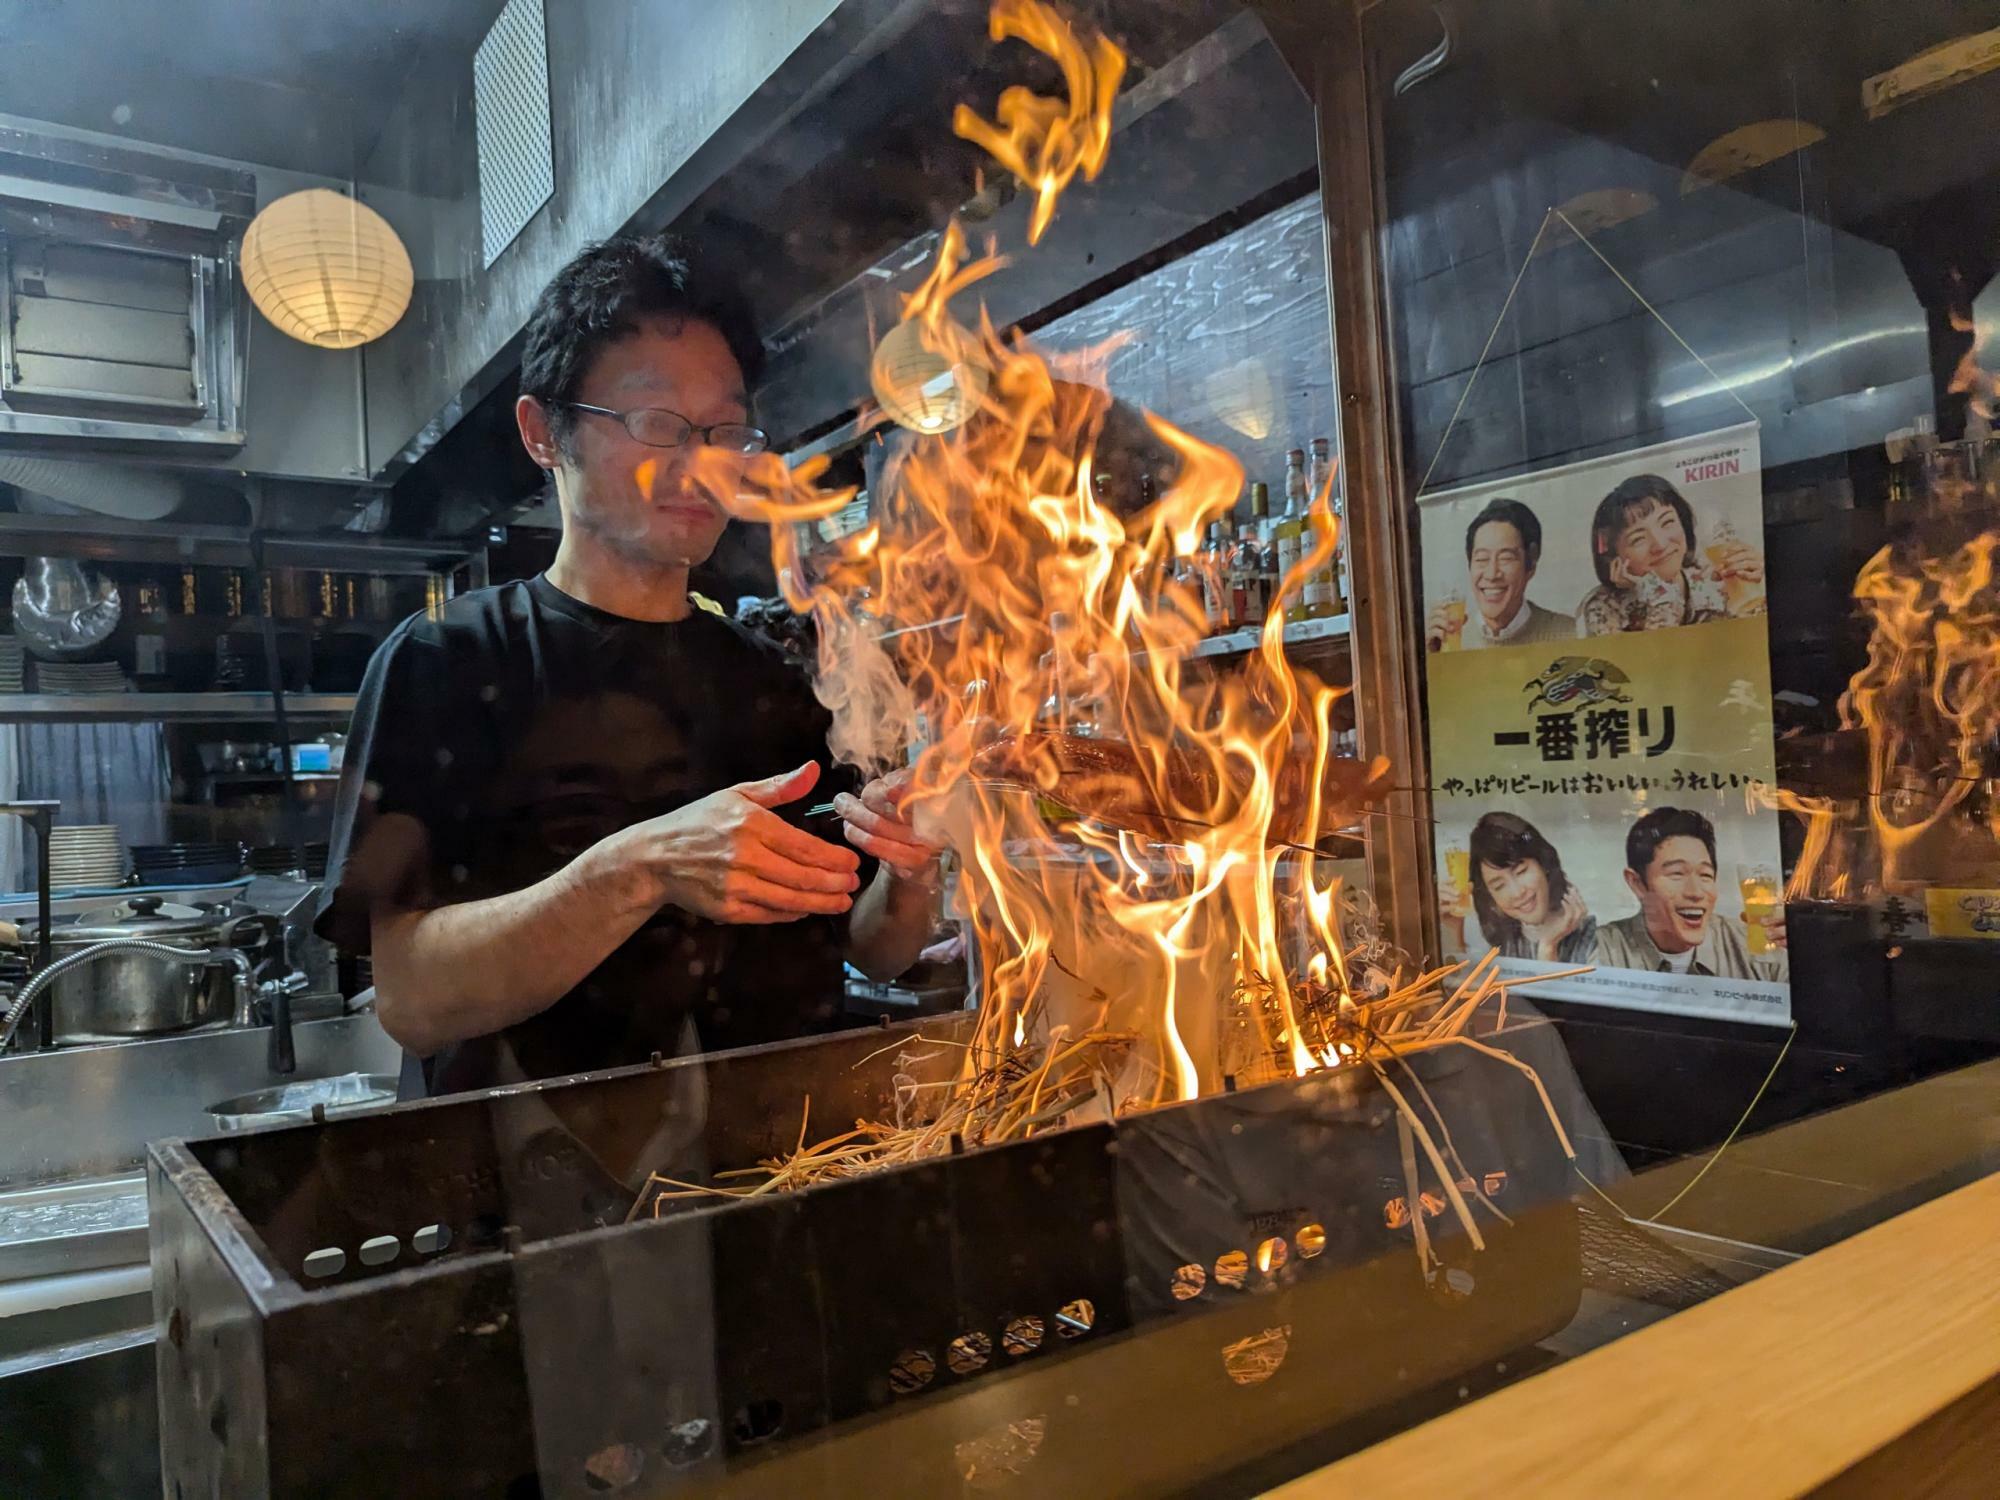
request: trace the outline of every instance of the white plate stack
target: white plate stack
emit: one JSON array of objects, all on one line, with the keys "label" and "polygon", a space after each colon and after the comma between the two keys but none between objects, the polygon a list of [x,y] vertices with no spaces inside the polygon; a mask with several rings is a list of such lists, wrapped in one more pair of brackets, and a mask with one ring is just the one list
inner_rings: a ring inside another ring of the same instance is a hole
[{"label": "white plate stack", "polygon": [[85,695],[127,692],[129,685],[120,666],[115,662],[38,662],[36,666],[36,688],[39,693],[57,695]]},{"label": "white plate stack", "polygon": [[17,694],[24,692],[24,677],[25,653],[19,641],[10,635],[0,636],[0,692]]},{"label": "white plate stack", "polygon": [[55,826],[50,834],[50,865],[52,886],[57,889],[116,887],[123,884],[126,874],[126,854],[116,826],[109,825]]}]

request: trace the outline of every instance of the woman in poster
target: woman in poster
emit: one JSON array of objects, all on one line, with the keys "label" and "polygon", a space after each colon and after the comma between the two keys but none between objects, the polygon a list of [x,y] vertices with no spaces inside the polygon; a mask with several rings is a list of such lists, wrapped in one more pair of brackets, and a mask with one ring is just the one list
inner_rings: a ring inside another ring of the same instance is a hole
[{"label": "woman in poster", "polygon": [[[1566,877],[1557,851],[1532,823],[1507,812],[1490,812],[1481,817],[1471,832],[1468,868],[1470,905],[1486,942],[1506,957],[1565,963],[1589,963],[1597,948],[1597,926],[1580,892]],[[1463,922],[1465,891],[1447,893],[1459,906],[1455,915]]]},{"label": "woman in poster", "polygon": [[1695,520],[1690,504],[1669,481],[1657,475],[1643,474],[1626,479],[1601,500],[1592,522],[1591,553],[1599,583],[1580,603],[1577,615],[1580,636],[1660,629],[1757,613],[1763,609],[1763,557],[1723,522],[1705,550],[1698,550]]}]

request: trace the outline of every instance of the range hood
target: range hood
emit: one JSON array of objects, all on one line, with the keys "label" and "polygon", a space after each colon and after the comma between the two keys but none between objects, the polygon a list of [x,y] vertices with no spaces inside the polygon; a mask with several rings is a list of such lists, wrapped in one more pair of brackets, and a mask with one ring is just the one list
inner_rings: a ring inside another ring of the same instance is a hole
[{"label": "range hood", "polygon": [[247,305],[238,281],[234,253],[256,204],[256,180],[249,172],[80,138],[33,122],[0,120],[0,435],[10,446],[222,455],[242,447],[243,352],[247,341]]}]

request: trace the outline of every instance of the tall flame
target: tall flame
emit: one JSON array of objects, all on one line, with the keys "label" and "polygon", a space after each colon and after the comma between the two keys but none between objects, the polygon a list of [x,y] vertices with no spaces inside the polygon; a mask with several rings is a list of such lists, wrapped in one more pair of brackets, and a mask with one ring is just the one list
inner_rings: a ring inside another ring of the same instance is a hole
[{"label": "tall flame", "polygon": [[1054,215],[1059,198],[1079,171],[1094,181],[1108,157],[1111,133],[1111,109],[1126,68],[1125,53],[1101,34],[1084,40],[1061,14],[1038,0],[996,0],[989,17],[989,33],[994,42],[1018,38],[1058,62],[1068,88],[1068,100],[1053,99],[1017,85],[1005,90],[997,105],[997,123],[989,122],[968,106],[960,104],[953,117],[953,132],[985,149],[993,158],[1036,191],[1036,202],[1028,233],[1029,244],[1038,244]]},{"label": "tall flame", "polygon": [[1965,818],[1968,801],[1985,778],[1984,755],[2000,733],[2000,589],[1996,589],[1995,558],[2000,532],[1988,531],[1955,546],[1910,555],[1886,546],[1859,572],[1853,593],[1874,622],[1866,666],[1854,676],[1840,704],[1844,721],[1868,731],[1869,808],[1881,852],[1883,885],[1891,889],[1912,878],[1916,847],[1926,836]]},{"label": "tall flame", "polygon": [[[873,498],[875,526],[823,549],[802,524],[828,515],[851,496],[818,488],[823,466],[757,462],[731,508],[769,522],[781,587],[818,625],[817,691],[833,713],[835,751],[874,772],[899,763],[924,726],[908,808],[958,854],[962,911],[975,937],[983,985],[981,1047],[995,1054],[1100,1027],[1139,1036],[1111,1102],[1117,1108],[1216,1090],[1228,1073],[1299,1072],[1341,1061],[1313,1016],[1347,1000],[1350,964],[1341,947],[1340,892],[1309,851],[1321,832],[1346,825],[1382,789],[1386,770],[1331,755],[1333,690],[1296,671],[1283,650],[1283,608],[1336,545],[1328,485],[1312,500],[1313,544],[1286,578],[1257,646],[1240,668],[1213,675],[1190,664],[1205,612],[1171,565],[1196,550],[1210,522],[1232,514],[1245,477],[1236,459],[1149,414],[1138,421],[1103,388],[1104,348],[1058,356],[978,315],[962,323],[949,304],[1001,263],[971,256],[956,222],[901,317],[947,363],[989,373],[969,421],[944,435],[899,434]],[[1067,104],[1008,89],[996,128],[961,109],[956,127],[1037,188],[1030,242],[1046,229],[1064,185],[1102,167],[1124,55],[1102,35],[1083,35],[1040,0],[996,0],[992,35],[1021,38],[1056,59],[1071,87]],[[1140,484],[1132,453],[1160,488]]]},{"label": "tall flame", "polygon": [[1949,393],[1967,395],[1970,409],[1990,421],[2000,400],[2000,376],[1983,368],[1978,356],[1995,332],[1991,324],[1982,324],[1964,312],[1953,310],[1948,314],[1950,323],[1955,331],[1972,336],[1947,387]]}]

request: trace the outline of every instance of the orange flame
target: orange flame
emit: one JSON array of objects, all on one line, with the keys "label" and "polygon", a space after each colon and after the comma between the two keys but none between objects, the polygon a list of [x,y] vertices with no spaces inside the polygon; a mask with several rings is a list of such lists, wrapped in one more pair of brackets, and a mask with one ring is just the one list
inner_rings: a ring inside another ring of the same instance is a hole
[{"label": "orange flame", "polygon": [[[1331,755],[1333,690],[1297,672],[1283,650],[1283,608],[1337,545],[1328,484],[1313,500],[1314,545],[1286,577],[1256,650],[1236,669],[1216,675],[1191,663],[1205,611],[1171,569],[1242,494],[1244,472],[1233,457],[1148,414],[1138,422],[1102,388],[1104,348],[1059,357],[980,316],[966,327],[946,304],[999,266],[992,256],[972,262],[956,222],[944,234],[932,273],[902,309],[930,354],[987,373],[968,421],[945,434],[898,433],[872,498],[874,523],[861,539],[821,546],[808,528],[851,498],[818,489],[823,462],[787,473],[777,460],[750,463],[727,502],[737,514],[770,522],[775,566],[790,603],[815,615],[819,640],[816,689],[832,712],[834,753],[874,773],[900,763],[925,725],[907,808],[957,853],[961,907],[975,939],[983,982],[979,1052],[989,1057],[1097,1028],[1140,1036],[1111,1101],[1120,1108],[1214,1091],[1228,1074],[1268,1075],[1339,1064],[1345,1055],[1313,1013],[1351,1005],[1337,881],[1318,874],[1310,848],[1321,833],[1348,825],[1382,789],[1386,770]],[[1101,166],[1122,56],[1103,36],[1084,37],[1037,0],[997,0],[993,35],[1017,35],[1057,58],[1072,86],[1067,113],[1015,88],[1000,103],[1011,134],[981,143],[1038,186],[1037,234],[1071,176]],[[1156,495],[1140,484],[1135,462],[1159,485]]]},{"label": "orange flame", "polygon": [[1748,813],[1769,809],[1792,813],[1800,819],[1806,829],[1801,851],[1783,888],[1782,899],[1788,903],[1835,897],[1833,882],[1847,873],[1827,864],[1839,813],[1832,798],[1806,795],[1764,783],[1753,783],[1745,789],[1745,806]]},{"label": "orange flame", "polygon": [[1900,556],[1895,547],[1884,547],[1860,571],[1852,592],[1874,621],[1867,662],[1851,681],[1841,701],[1843,722],[1867,730],[1870,816],[1882,854],[1882,883],[1887,889],[1909,881],[1920,841],[1963,820],[1968,800],[1984,779],[1983,752],[2000,732],[2000,591],[1995,584],[1995,557],[2000,531],[1988,531],[1937,555]]},{"label": "orange flame", "polygon": [[1084,41],[1065,18],[1039,0],[996,0],[989,17],[991,40],[1019,39],[1058,62],[1068,89],[1068,101],[1045,97],[1019,84],[1004,91],[997,105],[998,123],[989,122],[968,106],[959,105],[953,119],[954,134],[979,145],[1036,192],[1037,198],[1028,234],[1030,245],[1038,244],[1054,215],[1059,198],[1079,171],[1094,181],[1108,157],[1112,126],[1111,111],[1127,65],[1124,53],[1101,34]]},{"label": "orange flame", "polygon": [[1996,403],[2000,403],[2000,376],[1984,369],[1977,356],[1994,331],[1991,325],[1982,325],[1964,313],[1955,310],[1949,313],[1950,324],[1956,331],[1973,335],[1946,389],[1952,394],[1968,394],[1970,408],[1989,421],[1994,416]]}]

